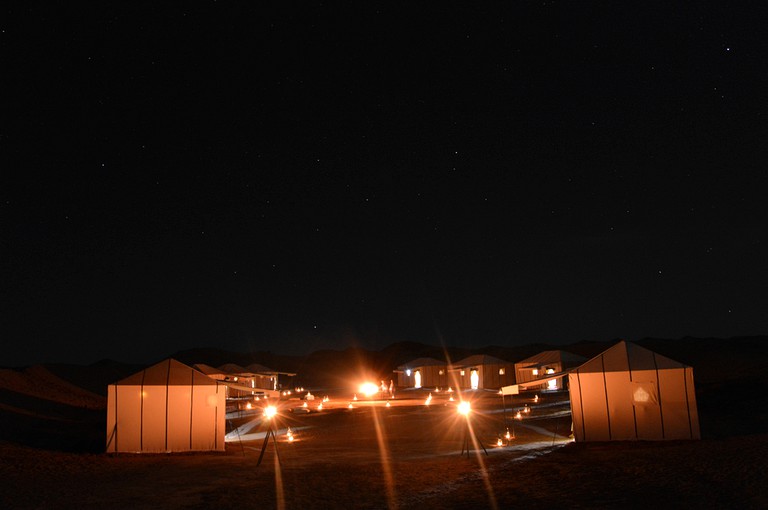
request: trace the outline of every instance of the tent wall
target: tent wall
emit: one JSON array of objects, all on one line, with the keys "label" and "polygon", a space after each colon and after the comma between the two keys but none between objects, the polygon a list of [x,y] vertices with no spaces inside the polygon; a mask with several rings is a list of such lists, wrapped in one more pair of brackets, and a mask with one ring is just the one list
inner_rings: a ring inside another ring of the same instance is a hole
[{"label": "tent wall", "polygon": [[574,435],[577,441],[644,440],[699,439],[700,435],[693,380],[693,369],[637,346],[626,348],[620,344],[619,348],[612,348],[570,373],[569,378]]},{"label": "tent wall", "polygon": [[107,424],[107,452],[168,452],[224,450],[225,414],[225,389],[203,374],[174,361],[175,365],[169,364],[165,378],[166,384],[156,384],[158,377],[152,377],[152,368],[108,387]]}]

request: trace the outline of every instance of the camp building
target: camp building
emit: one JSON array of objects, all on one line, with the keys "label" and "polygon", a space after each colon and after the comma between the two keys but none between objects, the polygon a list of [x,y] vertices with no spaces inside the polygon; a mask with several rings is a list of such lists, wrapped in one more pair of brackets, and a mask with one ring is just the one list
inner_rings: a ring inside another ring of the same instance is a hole
[{"label": "camp building", "polygon": [[515,382],[514,364],[489,355],[478,354],[470,356],[452,364],[449,369],[451,373],[449,384],[457,383],[459,388],[466,389],[496,389]]},{"label": "camp building", "polygon": [[568,373],[574,437],[578,441],[701,439],[700,433],[692,368],[630,342],[622,341]]},{"label": "camp building", "polygon": [[[561,350],[547,350],[514,364],[516,383],[520,384],[529,382],[556,374],[561,374],[570,368],[576,367],[587,361],[587,358]],[[560,377],[556,378],[550,378],[536,386],[527,386],[532,388],[537,387],[542,389],[553,390],[563,389],[565,377]]]},{"label": "camp building", "polygon": [[224,450],[225,416],[225,389],[215,380],[196,370],[173,359],[167,359],[108,386],[107,411],[107,436],[106,449],[107,453],[124,452],[171,452]]}]

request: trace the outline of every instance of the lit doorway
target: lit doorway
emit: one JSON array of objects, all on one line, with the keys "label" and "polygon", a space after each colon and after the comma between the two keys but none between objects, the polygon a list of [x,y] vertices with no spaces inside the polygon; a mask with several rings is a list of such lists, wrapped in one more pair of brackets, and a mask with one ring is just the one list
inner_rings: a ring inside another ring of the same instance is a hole
[{"label": "lit doorway", "polygon": [[421,388],[422,386],[422,380],[420,370],[416,370],[414,373],[414,387],[417,388]]},{"label": "lit doorway", "polygon": [[479,377],[478,372],[476,369],[472,369],[470,375],[470,377],[471,389],[476,390],[478,389],[479,385]]}]

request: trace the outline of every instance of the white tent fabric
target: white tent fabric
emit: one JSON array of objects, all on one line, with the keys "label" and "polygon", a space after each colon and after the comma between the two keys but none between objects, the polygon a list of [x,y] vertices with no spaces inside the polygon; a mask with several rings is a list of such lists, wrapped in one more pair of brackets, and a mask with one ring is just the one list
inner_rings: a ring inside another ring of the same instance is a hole
[{"label": "white tent fabric", "polygon": [[693,378],[692,368],[632,343],[622,341],[569,373],[569,384],[574,436],[577,441],[645,440],[700,439],[700,433]]},{"label": "white tent fabric", "polygon": [[108,386],[107,425],[107,452],[171,452],[224,450],[225,417],[226,411],[225,392],[214,379],[173,359],[168,359]]}]

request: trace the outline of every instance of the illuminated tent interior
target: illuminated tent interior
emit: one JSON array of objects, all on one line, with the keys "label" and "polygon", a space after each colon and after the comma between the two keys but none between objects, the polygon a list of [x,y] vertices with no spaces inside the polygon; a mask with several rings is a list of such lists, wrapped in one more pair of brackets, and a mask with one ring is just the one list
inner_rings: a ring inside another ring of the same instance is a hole
[{"label": "illuminated tent interior", "polygon": [[568,373],[574,438],[578,441],[653,440],[701,439],[695,394],[692,368],[632,343],[622,341]]},{"label": "illuminated tent interior", "polygon": [[224,450],[225,416],[225,389],[214,380],[201,372],[172,359],[168,359],[108,386],[107,423],[107,452],[171,452]]}]

